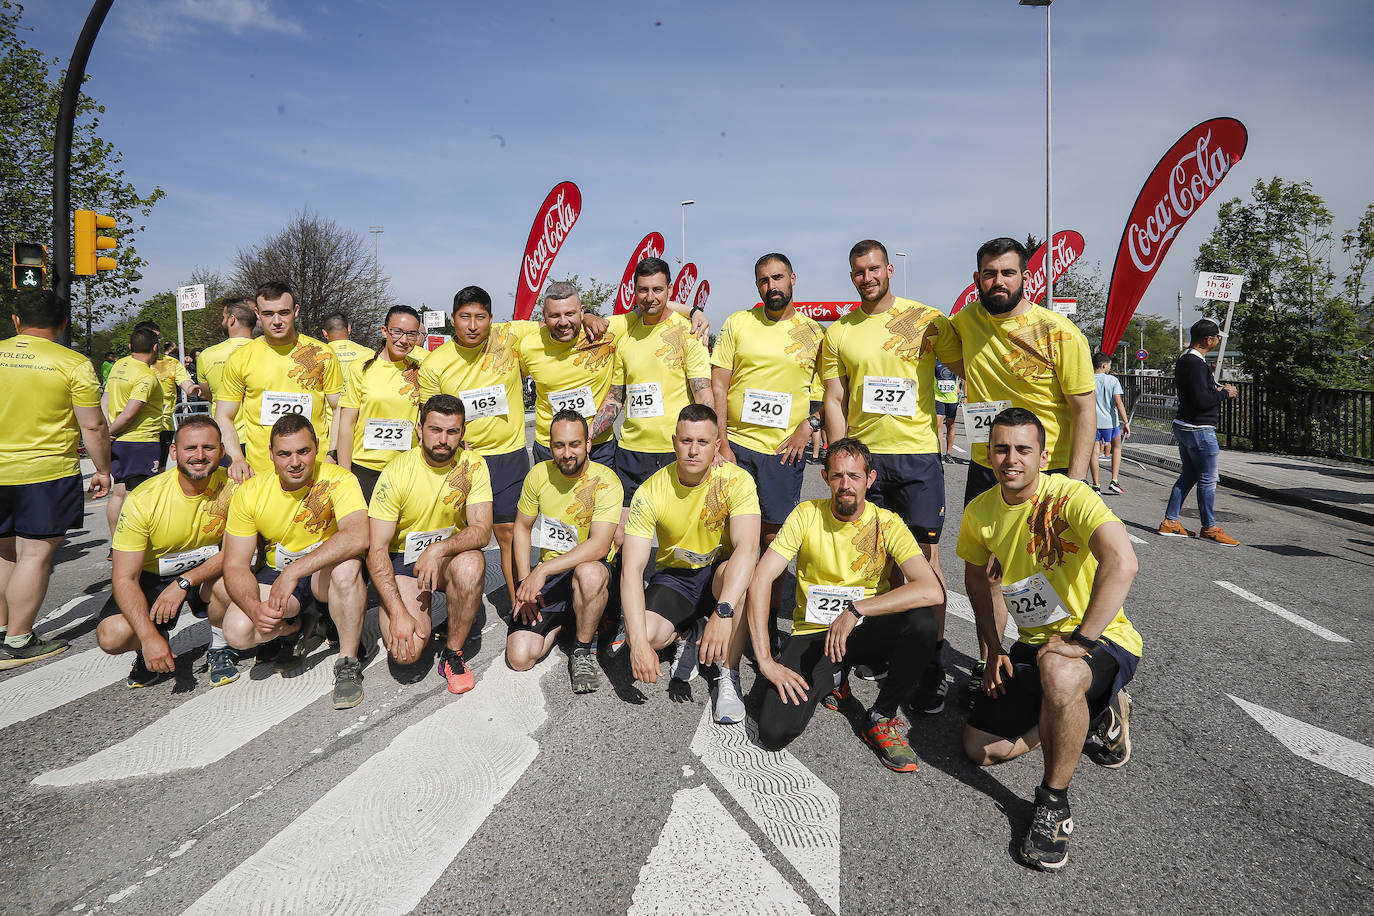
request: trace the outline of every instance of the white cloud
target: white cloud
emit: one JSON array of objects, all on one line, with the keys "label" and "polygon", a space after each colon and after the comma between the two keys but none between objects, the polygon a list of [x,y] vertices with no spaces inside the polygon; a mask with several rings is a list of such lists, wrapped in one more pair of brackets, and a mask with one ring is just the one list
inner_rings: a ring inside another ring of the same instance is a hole
[{"label": "white cloud", "polygon": [[164,0],[129,7],[125,12],[126,25],[132,35],[154,44],[160,43],[196,32],[226,28],[233,35],[255,32],[263,32],[294,35],[303,33],[301,24],[272,10],[271,0]]}]

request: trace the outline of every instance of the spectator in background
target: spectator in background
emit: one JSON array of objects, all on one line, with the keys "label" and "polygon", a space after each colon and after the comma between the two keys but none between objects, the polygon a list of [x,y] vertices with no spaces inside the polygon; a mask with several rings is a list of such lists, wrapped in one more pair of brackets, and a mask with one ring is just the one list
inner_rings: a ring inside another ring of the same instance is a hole
[{"label": "spectator in background", "polygon": [[106,351],[100,370],[101,385],[103,387],[106,381],[116,359],[116,353],[113,351]]},{"label": "spectator in background", "polygon": [[[1099,352],[1094,355],[1097,423],[1096,443],[1102,454],[1111,456],[1111,477],[1106,491],[1120,496],[1124,491],[1119,481],[1123,439],[1131,435],[1120,382],[1111,372],[1112,359],[1109,354]],[[1098,459],[1096,455],[1089,466],[1094,489],[1101,493]]]}]

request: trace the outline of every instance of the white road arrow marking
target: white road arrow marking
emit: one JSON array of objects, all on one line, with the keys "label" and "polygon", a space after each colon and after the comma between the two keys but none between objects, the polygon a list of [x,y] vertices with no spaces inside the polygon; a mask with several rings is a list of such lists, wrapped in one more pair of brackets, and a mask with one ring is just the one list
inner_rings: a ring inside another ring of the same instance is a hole
[{"label": "white road arrow marking", "polygon": [[1374,787],[1374,749],[1347,738],[1228,694],[1227,696],[1293,753],[1321,766]]},{"label": "white road arrow marking", "polygon": [[1146,540],[1128,532],[1128,538],[1132,543],[1139,544],[1144,544],[1148,542]]},{"label": "white road arrow marking", "polygon": [[1331,642],[1348,643],[1350,640],[1318,624],[1254,594],[1227,581],[1214,580],[1215,584],[1268,611]]}]

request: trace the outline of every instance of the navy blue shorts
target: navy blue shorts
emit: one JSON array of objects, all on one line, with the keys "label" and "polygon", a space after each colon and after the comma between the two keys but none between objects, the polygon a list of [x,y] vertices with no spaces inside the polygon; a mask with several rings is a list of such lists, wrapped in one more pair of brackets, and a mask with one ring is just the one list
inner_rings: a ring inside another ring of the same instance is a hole
[{"label": "navy blue shorts", "polygon": [[[313,574],[299,579],[292,595],[297,599],[300,610],[304,610],[310,602],[314,600],[313,592],[311,588]],[[256,580],[261,584],[271,586],[279,576],[281,572],[267,565],[256,573]]]},{"label": "navy blue shorts", "polygon": [[[991,469],[970,461],[967,467],[967,474],[964,501],[965,508],[976,497],[998,485],[995,474]],[[1043,470],[1041,473],[1067,475],[1067,468]]]},{"label": "navy blue shorts", "polygon": [[519,496],[530,467],[529,453],[522,446],[519,450],[503,454],[484,456],[488,469],[493,497],[493,523],[513,523],[516,519]]},{"label": "navy blue shorts", "polygon": [[942,402],[937,400],[935,403],[935,411],[937,416],[953,420],[957,418],[958,410],[958,402],[950,403]]},{"label": "navy blue shorts", "polygon": [[616,451],[614,468],[624,490],[624,506],[628,507],[636,490],[652,475],[676,460],[675,452],[649,453],[632,451],[619,446]]},{"label": "navy blue shorts", "polygon": [[[574,585],[573,584],[574,568],[557,574],[547,580],[540,593],[545,602],[540,611],[542,618],[540,622],[533,624],[522,623],[512,614],[508,622],[508,632],[533,632],[543,637],[570,620],[565,614],[573,612]],[[613,574],[610,565],[601,560],[609,577]],[[608,590],[612,580],[608,577]]]},{"label": "navy blue shorts", "polygon": [[[1014,673],[1010,680],[1004,679],[1005,691],[1001,696],[993,697],[980,692],[968,722],[970,727],[1014,741],[1039,723],[1042,699],[1042,690],[1036,656],[1040,647],[1017,641],[1008,652]],[[1093,651],[1091,658],[1084,659],[1093,674],[1086,696],[1090,715],[1093,719],[1103,712],[1123,687],[1132,680],[1140,658],[1104,638],[1100,642],[1104,649]]]},{"label": "navy blue shorts", "polygon": [[[603,443],[592,446],[589,452],[589,460],[611,469],[615,467],[617,448],[616,440],[612,438]],[[553,459],[551,450],[536,441],[532,446],[533,462],[536,464]]]},{"label": "navy blue shorts", "polygon": [[[197,585],[187,593],[182,606],[178,606],[176,614],[169,620],[155,625],[164,635],[174,627],[178,620],[183,606],[188,606],[195,617],[201,619],[208,618],[208,603],[200,596],[200,589]],[[164,578],[145,570],[139,573],[139,585],[150,609],[165,588],[173,583],[176,577]],[[112,592],[98,616],[98,622],[110,617],[121,616],[122,613]]]},{"label": "navy blue shorts", "polygon": [[7,485],[0,486],[0,539],[15,536],[36,540],[61,537],[69,530],[81,527],[84,513],[83,482],[81,474],[77,473],[68,477],[39,483]]},{"label": "navy blue shorts", "polygon": [[390,555],[392,562],[393,573],[397,576],[403,576],[415,578],[414,563],[407,564],[404,560],[404,553],[391,553]]},{"label": "navy blue shorts", "polygon": [[131,491],[141,482],[157,474],[163,469],[162,450],[159,442],[127,442],[116,439],[111,445],[111,471],[114,482],[125,484],[127,489]]},{"label": "navy blue shorts", "polygon": [[714,611],[717,601],[711,589],[715,573],[721,562],[707,566],[693,569],[667,567],[654,572],[645,588],[645,608],[663,617],[680,630],[686,622],[698,617],[706,616]]},{"label": "navy blue shorts", "polygon": [[870,501],[897,514],[907,525],[919,544],[938,544],[944,522],[945,510],[944,469],[940,453],[910,455],[873,454],[872,459],[877,476],[867,495]]},{"label": "navy blue shorts", "polygon": [[748,472],[755,480],[761,509],[761,520],[766,523],[780,526],[799,503],[806,462],[802,460],[790,465],[780,463],[781,455],[759,452],[731,443],[731,448],[735,455],[737,465]]}]

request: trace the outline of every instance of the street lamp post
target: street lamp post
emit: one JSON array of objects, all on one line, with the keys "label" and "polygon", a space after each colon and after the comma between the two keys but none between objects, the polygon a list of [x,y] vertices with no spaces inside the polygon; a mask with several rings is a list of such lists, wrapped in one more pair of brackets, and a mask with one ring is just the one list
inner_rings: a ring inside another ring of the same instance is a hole
[{"label": "street lamp post", "polygon": [[685,213],[686,207],[695,204],[694,200],[683,200],[680,205],[682,217],[682,257],[678,259],[679,267],[686,262],[685,251]]},{"label": "street lamp post", "polygon": [[1053,308],[1053,245],[1052,212],[1051,94],[1051,31],[1050,8],[1053,0],[1019,0],[1019,5],[1044,7],[1046,12],[1046,106],[1045,110],[1046,134],[1046,233],[1045,237],[1046,251],[1045,267],[1046,287],[1044,303],[1045,307]]},{"label": "street lamp post", "polygon": [[907,253],[903,252],[896,252],[895,256],[902,259],[903,294],[903,298],[907,297],[907,270],[906,265]]},{"label": "street lamp post", "polygon": [[380,301],[380,278],[378,248],[379,236],[385,231],[383,226],[369,226],[368,231],[372,234],[374,241],[374,311],[379,311]]}]

